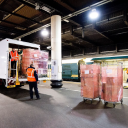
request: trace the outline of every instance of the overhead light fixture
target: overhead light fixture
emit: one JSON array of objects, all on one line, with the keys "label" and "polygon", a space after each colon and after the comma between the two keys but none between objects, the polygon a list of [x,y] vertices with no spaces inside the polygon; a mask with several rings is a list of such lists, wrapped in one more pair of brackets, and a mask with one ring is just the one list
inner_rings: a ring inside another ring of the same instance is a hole
[{"label": "overhead light fixture", "polygon": [[50,46],[48,46],[47,49],[50,50],[53,48]]},{"label": "overhead light fixture", "polygon": [[64,19],[64,21],[68,23],[69,21],[70,20]]},{"label": "overhead light fixture", "polygon": [[51,12],[51,9],[45,6],[42,6],[41,9],[49,13]]},{"label": "overhead light fixture", "polygon": [[73,15],[71,14],[68,15],[69,17]]},{"label": "overhead light fixture", "polygon": [[40,9],[40,7],[39,3],[35,3],[35,9],[38,10]]},{"label": "overhead light fixture", "polygon": [[98,13],[96,9],[92,9],[89,15],[89,18],[93,20],[97,19],[99,16],[99,11]]},{"label": "overhead light fixture", "polygon": [[43,29],[41,33],[43,37],[44,36],[48,36],[48,31],[45,29],[47,28]]}]

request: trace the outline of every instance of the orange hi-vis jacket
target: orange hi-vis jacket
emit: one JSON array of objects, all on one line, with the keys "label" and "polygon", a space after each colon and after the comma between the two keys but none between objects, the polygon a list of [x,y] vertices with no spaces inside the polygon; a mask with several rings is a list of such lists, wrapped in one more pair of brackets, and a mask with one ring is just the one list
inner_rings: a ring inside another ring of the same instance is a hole
[{"label": "orange hi-vis jacket", "polygon": [[19,56],[17,51],[13,51],[15,52],[11,51],[10,53],[11,59],[11,61],[15,61],[19,60]]},{"label": "orange hi-vis jacket", "polygon": [[126,73],[128,74],[128,68]]},{"label": "orange hi-vis jacket", "polygon": [[28,68],[27,71],[27,80],[30,82],[36,82],[36,77],[35,79],[34,73],[35,69],[31,68]]}]

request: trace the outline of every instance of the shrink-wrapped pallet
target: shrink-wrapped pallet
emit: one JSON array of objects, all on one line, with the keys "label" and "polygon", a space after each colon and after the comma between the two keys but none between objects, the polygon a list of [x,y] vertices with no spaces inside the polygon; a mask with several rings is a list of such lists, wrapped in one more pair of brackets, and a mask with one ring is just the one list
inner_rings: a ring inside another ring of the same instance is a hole
[{"label": "shrink-wrapped pallet", "polygon": [[103,99],[107,102],[118,102],[122,100],[123,96],[123,69],[121,64],[116,64],[118,65],[109,65],[102,67],[102,84],[103,82],[102,87],[102,99]]},{"label": "shrink-wrapped pallet", "polygon": [[99,81],[100,69],[100,65],[96,64],[91,64],[93,65],[82,65],[80,66],[81,82],[81,96],[85,98],[93,99],[99,97]]},{"label": "shrink-wrapped pallet", "polygon": [[25,76],[26,74],[26,70],[30,65],[31,64],[33,63],[36,70],[38,74],[38,76],[42,76],[41,77],[45,75],[47,75],[48,63],[48,52],[38,50],[30,49],[25,49],[23,50],[22,63],[22,72]]}]

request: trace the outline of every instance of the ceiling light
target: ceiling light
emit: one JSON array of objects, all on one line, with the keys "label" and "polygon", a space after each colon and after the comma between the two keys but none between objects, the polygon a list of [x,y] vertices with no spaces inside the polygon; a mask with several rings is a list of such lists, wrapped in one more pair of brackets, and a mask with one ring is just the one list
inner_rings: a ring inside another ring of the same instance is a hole
[{"label": "ceiling light", "polygon": [[67,15],[70,16],[72,16],[72,14]]},{"label": "ceiling light", "polygon": [[35,9],[38,10],[40,9],[39,3],[35,3]]},{"label": "ceiling light", "polygon": [[89,18],[93,20],[97,19],[99,16],[99,11],[98,13],[96,9],[92,9],[89,15]]},{"label": "ceiling light", "polygon": [[43,37],[44,36],[48,36],[48,31],[45,29],[47,28],[43,29],[41,33]]},{"label": "ceiling light", "polygon": [[52,50],[50,49],[53,47],[49,46],[47,48],[48,50]]},{"label": "ceiling light", "polygon": [[43,6],[42,5],[41,9],[49,13],[51,12],[51,9],[47,8],[49,7]]},{"label": "ceiling light", "polygon": [[68,23],[69,21],[70,20],[64,19],[64,21]]}]

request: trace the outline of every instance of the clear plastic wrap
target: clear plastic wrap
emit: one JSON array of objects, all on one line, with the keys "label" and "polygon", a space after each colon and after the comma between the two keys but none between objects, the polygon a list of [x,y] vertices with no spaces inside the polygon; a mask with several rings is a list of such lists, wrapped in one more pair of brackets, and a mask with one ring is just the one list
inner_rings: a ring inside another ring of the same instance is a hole
[{"label": "clear plastic wrap", "polygon": [[121,62],[120,64],[114,65],[107,65],[102,67],[102,99],[104,99],[104,101],[111,102],[118,102],[122,100],[123,96],[123,70]]},{"label": "clear plastic wrap", "polygon": [[26,69],[31,65],[29,64],[33,63],[35,68],[37,72],[39,77],[45,76],[47,75],[48,65],[48,59],[49,55],[48,52],[44,51],[37,50],[31,49],[25,49],[23,50],[22,63],[22,72],[25,76],[26,74]]},{"label": "clear plastic wrap", "polygon": [[98,64],[94,64],[90,65],[80,65],[80,71],[81,77],[80,75],[81,79],[81,96],[85,98],[93,99],[99,97],[99,81],[100,69],[100,65]]}]

